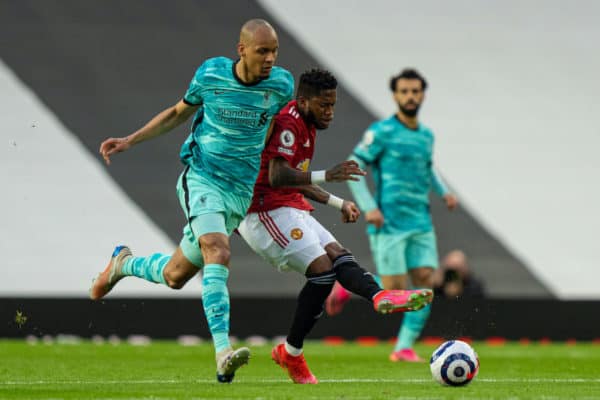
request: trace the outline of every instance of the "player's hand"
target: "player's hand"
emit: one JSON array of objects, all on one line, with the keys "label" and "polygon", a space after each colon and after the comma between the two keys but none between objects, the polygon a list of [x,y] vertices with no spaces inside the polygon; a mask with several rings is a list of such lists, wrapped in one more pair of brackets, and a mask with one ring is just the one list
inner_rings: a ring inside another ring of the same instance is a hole
[{"label": "player's hand", "polygon": [[378,229],[380,229],[383,225],[385,221],[383,215],[379,209],[375,209],[366,213],[365,216],[366,222],[373,225]]},{"label": "player's hand", "polygon": [[357,221],[360,215],[360,211],[353,201],[344,200],[341,211],[342,213],[342,222],[347,223],[353,223]]},{"label": "player's hand", "polygon": [[329,182],[356,181],[358,181],[360,176],[365,176],[366,172],[360,168],[357,162],[353,160],[347,160],[343,162],[326,171],[326,181]]},{"label": "player's hand", "polygon": [[452,194],[446,194],[443,198],[446,204],[447,208],[451,211],[455,210],[458,206],[458,201],[456,196]]},{"label": "player's hand", "polygon": [[116,153],[125,151],[131,147],[131,145],[127,138],[109,138],[104,141],[101,144],[99,151],[105,161],[107,165],[110,165],[110,156]]}]

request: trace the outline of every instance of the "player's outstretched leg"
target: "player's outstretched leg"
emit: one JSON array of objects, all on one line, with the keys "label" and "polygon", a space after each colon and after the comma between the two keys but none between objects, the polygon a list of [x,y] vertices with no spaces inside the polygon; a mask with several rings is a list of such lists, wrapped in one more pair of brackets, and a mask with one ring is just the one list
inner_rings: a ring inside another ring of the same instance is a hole
[{"label": "player's outstretched leg", "polygon": [[433,291],[430,289],[420,289],[416,290],[383,290],[373,297],[373,304],[374,308],[378,313],[385,314],[397,312],[417,311],[422,309],[432,302],[433,298]]},{"label": "player's outstretched leg", "polygon": [[382,290],[371,274],[364,270],[357,262],[353,255],[349,253],[345,253],[336,258],[333,264],[337,281],[343,286],[333,290],[326,302],[326,310],[331,315],[340,312],[344,302],[340,301],[345,289],[357,294],[366,299],[373,302],[374,308],[378,313],[385,314],[396,312],[416,311],[422,309],[432,301],[433,297],[433,293],[431,289],[408,290]]},{"label": "player's outstretched leg", "polygon": [[98,300],[105,296],[115,286],[117,282],[125,276],[122,272],[122,267],[125,261],[132,256],[131,250],[126,245],[119,245],[114,250],[108,264],[104,270],[93,280],[92,285],[89,291],[90,298],[93,300]]},{"label": "player's outstretched leg", "polygon": [[[327,299],[325,305],[325,309],[328,315],[332,316],[340,313],[345,305],[350,299],[350,292],[354,293],[364,298],[369,301],[372,301],[375,295],[381,291],[381,287],[374,279],[372,275],[360,266],[353,255],[345,250],[338,243],[334,243],[327,246],[328,255],[333,258],[333,267],[337,281]],[[340,255],[335,257],[336,253]]]},{"label": "player's outstretched leg", "polygon": [[250,356],[250,350],[246,347],[242,347],[236,350],[230,349],[220,352],[217,356],[217,381],[221,383],[232,383],[236,370],[249,362]]},{"label": "player's outstretched leg", "polygon": [[311,372],[302,353],[296,356],[289,354],[286,349],[284,343],[282,343],[273,348],[271,354],[272,359],[286,371],[294,383],[303,384],[317,384],[318,380]]},{"label": "player's outstretched leg", "polygon": [[90,289],[90,298],[93,300],[98,300],[107,295],[112,289],[118,281],[127,276],[135,276],[150,282],[167,285],[163,271],[173,256],[159,253],[153,254],[147,257],[133,257],[131,251],[127,246],[119,245],[114,250],[108,265],[104,271],[94,280]]}]

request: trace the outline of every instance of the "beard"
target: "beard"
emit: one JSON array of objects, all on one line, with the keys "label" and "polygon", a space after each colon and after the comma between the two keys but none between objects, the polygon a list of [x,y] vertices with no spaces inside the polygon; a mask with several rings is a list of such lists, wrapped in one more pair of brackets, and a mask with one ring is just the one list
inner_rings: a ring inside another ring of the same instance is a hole
[{"label": "beard", "polygon": [[[416,117],[419,111],[420,105],[416,105],[414,108],[410,109],[403,107],[405,106],[399,105],[399,108],[402,113],[409,117]],[[414,104],[416,103],[411,103]]]},{"label": "beard", "polygon": [[307,114],[307,118],[309,122],[313,124],[318,130],[324,130],[328,128],[328,125],[324,125],[320,123],[312,111],[309,109]]}]

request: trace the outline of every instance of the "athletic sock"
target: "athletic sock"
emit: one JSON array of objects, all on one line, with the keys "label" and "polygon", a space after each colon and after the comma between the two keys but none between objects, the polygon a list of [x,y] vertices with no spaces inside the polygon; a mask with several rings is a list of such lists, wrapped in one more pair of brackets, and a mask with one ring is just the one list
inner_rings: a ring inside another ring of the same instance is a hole
[{"label": "athletic sock", "polygon": [[123,264],[121,270],[122,274],[129,276],[135,276],[154,283],[161,283],[166,285],[166,281],[163,274],[164,269],[171,257],[170,255],[156,253],[146,257],[128,257]]},{"label": "athletic sock", "polygon": [[362,268],[356,261],[356,260],[352,254],[345,254],[336,258],[333,264],[336,275],[336,278],[343,287],[351,292],[371,301],[375,294],[382,290],[373,278],[372,274]]},{"label": "athletic sock", "polygon": [[332,270],[326,272],[307,276],[307,281],[300,293],[297,300],[297,307],[294,316],[293,322],[287,339],[287,343],[297,349],[302,349],[304,340],[319,318],[323,313],[323,305],[335,282],[336,276]]},{"label": "athletic sock", "polygon": [[408,348],[412,348],[416,340],[417,340],[426,324],[431,311],[431,306],[430,304],[420,310],[404,313],[401,327],[398,336],[394,351]]},{"label": "athletic sock", "polygon": [[297,356],[301,355],[303,351],[302,348],[297,348],[291,345],[286,341],[284,344],[286,351],[289,354],[296,357]]},{"label": "athletic sock", "polygon": [[216,353],[219,353],[231,347],[229,340],[229,326],[230,308],[229,295],[226,283],[228,278],[229,272],[228,268],[219,264],[207,264],[204,268],[203,272],[202,287],[202,298],[203,306]]}]

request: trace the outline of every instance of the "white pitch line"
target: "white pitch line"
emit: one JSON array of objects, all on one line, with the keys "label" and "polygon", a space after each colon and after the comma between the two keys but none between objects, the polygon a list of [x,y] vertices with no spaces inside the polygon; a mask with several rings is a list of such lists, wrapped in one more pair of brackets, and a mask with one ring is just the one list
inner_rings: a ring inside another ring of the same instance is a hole
[{"label": "white pitch line", "polygon": [[[204,384],[217,383],[212,379],[188,380],[168,380],[92,380],[88,381],[84,380],[76,380],[50,381],[46,380],[30,381],[0,381],[0,386],[25,386],[58,384],[61,385],[112,385],[135,384],[172,384],[193,383]],[[502,378],[498,379],[488,378],[476,378],[476,381],[488,383],[600,383],[600,378]],[[357,378],[355,379],[324,379],[318,380],[322,383],[427,383],[434,381],[431,379],[386,379],[364,378]],[[288,383],[289,379],[248,379],[240,378],[235,382],[244,383]]]}]

